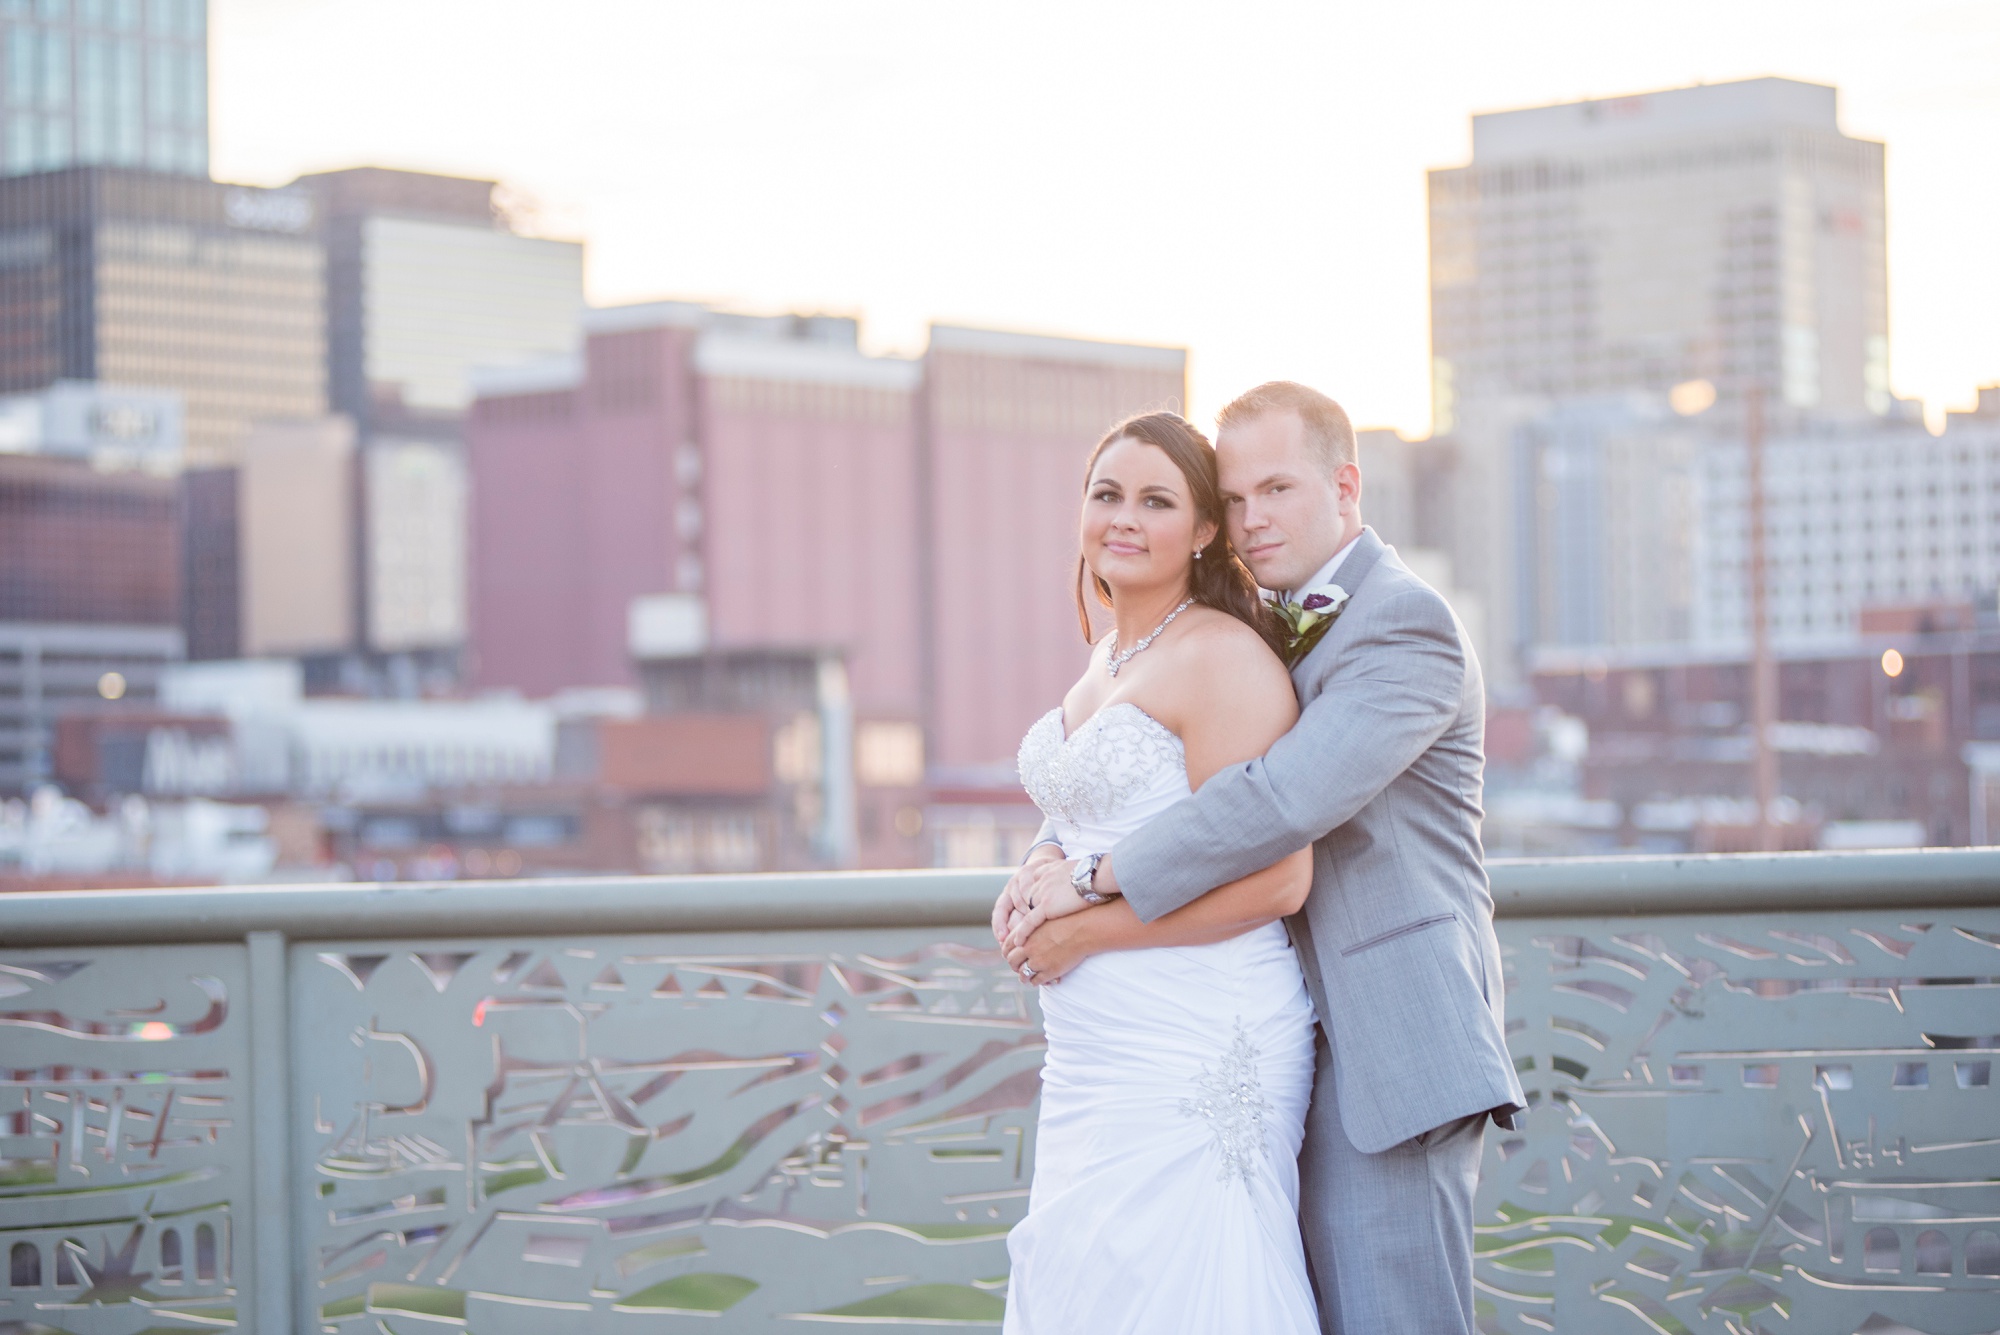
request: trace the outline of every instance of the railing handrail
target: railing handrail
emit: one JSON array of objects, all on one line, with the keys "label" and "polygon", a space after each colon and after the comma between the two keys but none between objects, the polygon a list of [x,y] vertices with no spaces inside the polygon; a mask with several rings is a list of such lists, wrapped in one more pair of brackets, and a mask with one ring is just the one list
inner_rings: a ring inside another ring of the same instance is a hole
[{"label": "railing handrail", "polygon": [[[277,932],[296,940],[533,935],[567,933],[813,930],[886,926],[953,927],[985,924],[1006,871],[979,869],[595,878],[0,893],[0,946],[237,941],[252,932]],[[1510,918],[1890,908],[1906,905],[2000,907],[2000,848],[1867,852],[1504,860],[1489,864],[1497,914]]]}]

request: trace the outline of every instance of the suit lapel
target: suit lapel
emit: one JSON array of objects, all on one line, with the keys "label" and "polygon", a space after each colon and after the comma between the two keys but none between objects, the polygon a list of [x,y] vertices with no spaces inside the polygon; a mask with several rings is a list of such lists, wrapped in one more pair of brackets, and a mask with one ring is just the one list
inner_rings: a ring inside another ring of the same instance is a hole
[{"label": "suit lapel", "polygon": [[1304,702],[1318,693],[1309,669],[1316,662],[1324,663],[1323,655],[1338,653],[1337,643],[1344,638],[1342,622],[1351,611],[1354,599],[1360,597],[1363,584],[1389,550],[1372,528],[1365,525],[1352,550],[1336,572],[1333,581],[1348,592],[1351,602],[1316,646],[1291,669],[1295,687]]}]

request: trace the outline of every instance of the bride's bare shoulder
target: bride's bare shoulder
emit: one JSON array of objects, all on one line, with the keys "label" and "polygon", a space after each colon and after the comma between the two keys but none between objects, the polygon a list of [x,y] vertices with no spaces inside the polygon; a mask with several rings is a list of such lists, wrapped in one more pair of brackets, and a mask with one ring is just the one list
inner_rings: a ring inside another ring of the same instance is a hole
[{"label": "bride's bare shoulder", "polygon": [[1257,631],[1235,616],[1215,609],[1205,607],[1198,609],[1202,614],[1187,634],[1182,669],[1196,688],[1247,687],[1254,689],[1266,684],[1281,688],[1289,697],[1291,687],[1289,675],[1275,652]]},{"label": "bride's bare shoulder", "polygon": [[1190,780],[1197,786],[1224,765],[1259,755],[1297,719],[1297,704],[1290,677],[1278,656],[1254,629],[1226,613],[1210,611],[1186,638],[1184,653],[1178,656],[1169,692],[1178,733],[1184,741]]}]

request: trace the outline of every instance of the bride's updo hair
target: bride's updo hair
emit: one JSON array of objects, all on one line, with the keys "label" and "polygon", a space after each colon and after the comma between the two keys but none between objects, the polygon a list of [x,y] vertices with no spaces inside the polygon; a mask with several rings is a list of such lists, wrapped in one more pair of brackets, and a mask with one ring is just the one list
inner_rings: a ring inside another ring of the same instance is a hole
[{"label": "bride's updo hair", "polygon": [[[1162,411],[1134,415],[1117,424],[1096,444],[1085,466],[1085,495],[1101,453],[1119,440],[1128,439],[1155,446],[1166,454],[1186,480],[1195,510],[1197,528],[1204,521],[1215,525],[1216,535],[1190,567],[1190,593],[1196,602],[1234,616],[1256,631],[1282,658],[1283,646],[1276,619],[1261,599],[1255,580],[1229,544],[1214,449],[1204,434],[1179,414]],[[1087,642],[1093,638],[1085,590],[1087,583],[1103,606],[1112,606],[1111,588],[1089,569],[1085,558],[1079,554],[1075,598],[1080,627]]]}]

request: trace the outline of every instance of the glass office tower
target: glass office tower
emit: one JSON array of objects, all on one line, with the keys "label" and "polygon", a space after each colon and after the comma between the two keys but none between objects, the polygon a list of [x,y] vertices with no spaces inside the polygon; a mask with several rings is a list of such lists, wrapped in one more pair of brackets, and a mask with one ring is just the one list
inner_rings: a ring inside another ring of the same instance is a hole
[{"label": "glass office tower", "polygon": [[208,174],[207,0],[0,0],[0,174],[15,175],[82,165],[128,166],[202,177]]}]

